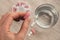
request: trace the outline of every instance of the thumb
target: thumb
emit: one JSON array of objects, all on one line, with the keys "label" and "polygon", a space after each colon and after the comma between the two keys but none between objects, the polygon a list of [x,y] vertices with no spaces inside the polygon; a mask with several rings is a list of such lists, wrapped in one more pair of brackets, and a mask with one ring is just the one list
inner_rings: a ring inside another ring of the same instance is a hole
[{"label": "thumb", "polygon": [[25,37],[29,27],[30,19],[31,18],[26,18],[28,19],[25,19],[24,23],[22,25],[21,29],[18,33],[18,37],[24,38]]}]

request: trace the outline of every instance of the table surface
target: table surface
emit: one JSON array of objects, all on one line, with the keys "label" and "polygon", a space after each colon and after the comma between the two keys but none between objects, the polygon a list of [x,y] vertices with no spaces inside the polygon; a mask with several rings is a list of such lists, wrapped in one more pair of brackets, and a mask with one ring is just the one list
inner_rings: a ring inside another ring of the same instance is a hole
[{"label": "table surface", "polygon": [[[59,25],[60,21],[60,17],[56,25],[52,28],[48,29],[36,28],[37,26],[35,28],[40,31],[36,33],[37,34],[31,37],[28,37],[26,36],[25,40],[60,40],[60,23]],[[60,0],[22,0],[27,2],[31,5],[32,11],[33,14],[36,8],[37,7],[42,4],[46,3],[50,3],[50,4],[54,5],[58,12],[60,13]],[[0,19],[2,16],[3,15],[11,9],[12,5],[13,5],[18,1],[23,1],[21,0],[0,0]],[[14,21],[11,29],[13,33],[14,32],[15,32],[19,30],[19,27],[20,23],[18,21],[18,23]],[[59,13],[59,15],[60,15],[60,14]],[[14,28],[14,29],[13,30],[13,28]]]}]

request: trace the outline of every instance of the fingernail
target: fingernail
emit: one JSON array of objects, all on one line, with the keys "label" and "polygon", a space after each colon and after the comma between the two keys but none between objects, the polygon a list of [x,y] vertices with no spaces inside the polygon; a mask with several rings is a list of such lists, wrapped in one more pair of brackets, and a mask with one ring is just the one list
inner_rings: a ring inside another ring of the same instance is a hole
[{"label": "fingernail", "polygon": [[24,17],[24,19],[28,18],[30,15],[30,13],[27,13]]},{"label": "fingernail", "polygon": [[35,34],[36,33],[35,29],[30,30],[32,31],[32,34]]}]

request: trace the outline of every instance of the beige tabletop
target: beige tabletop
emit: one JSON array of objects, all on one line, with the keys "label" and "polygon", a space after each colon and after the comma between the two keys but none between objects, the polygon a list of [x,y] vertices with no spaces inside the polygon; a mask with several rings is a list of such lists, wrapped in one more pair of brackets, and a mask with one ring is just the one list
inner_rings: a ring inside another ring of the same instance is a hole
[{"label": "beige tabletop", "polygon": [[[37,34],[31,37],[28,37],[26,36],[26,39],[25,40],[60,40],[60,18],[59,19],[56,25],[53,28],[50,28],[50,29],[34,28],[40,31],[36,33]],[[28,2],[31,5],[31,8],[32,8],[32,13],[36,13],[34,12],[37,6],[38,7],[40,5],[45,3],[49,3],[55,6],[56,9],[57,9],[58,12],[59,12],[59,15],[60,15],[60,0],[22,0]],[[13,5],[19,1],[21,1],[21,0],[0,0],[0,19],[2,15],[4,14],[7,12],[11,9],[12,5]],[[17,22],[16,22],[15,21],[13,22],[12,28],[10,29],[12,32],[17,32],[20,28],[19,28],[20,27],[20,22],[17,23]],[[34,26],[37,27],[37,26]],[[60,17],[60,16],[59,17]],[[13,29],[14,28],[14,29]]]}]

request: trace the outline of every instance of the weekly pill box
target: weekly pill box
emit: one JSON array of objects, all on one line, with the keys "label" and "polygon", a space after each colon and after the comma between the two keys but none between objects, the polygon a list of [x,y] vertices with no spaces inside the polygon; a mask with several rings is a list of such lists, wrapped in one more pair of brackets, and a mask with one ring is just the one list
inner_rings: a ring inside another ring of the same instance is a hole
[{"label": "weekly pill box", "polygon": [[13,12],[31,12],[31,10],[30,5],[26,2],[22,2],[24,1],[20,2],[17,2],[14,6],[13,4],[12,11]]}]

